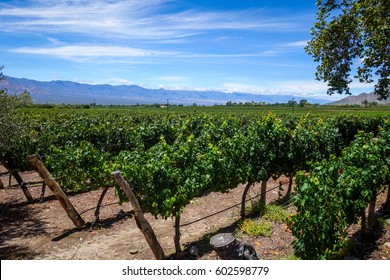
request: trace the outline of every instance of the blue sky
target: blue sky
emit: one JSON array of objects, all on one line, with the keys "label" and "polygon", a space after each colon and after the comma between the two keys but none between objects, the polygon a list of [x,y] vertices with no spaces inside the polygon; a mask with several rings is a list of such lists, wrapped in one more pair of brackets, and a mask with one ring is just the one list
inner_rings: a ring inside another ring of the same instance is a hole
[{"label": "blue sky", "polygon": [[[310,1],[214,0],[132,0],[123,1],[103,0],[90,1],[78,0],[46,0],[24,1],[0,1],[0,65],[4,65],[3,74],[15,77],[23,77],[42,81],[65,80],[96,84],[135,84],[150,88],[217,90],[268,94],[279,93],[289,93],[304,96],[316,96],[339,99],[345,96],[326,96],[326,84],[315,80],[316,65],[311,57],[304,52],[304,46],[310,38],[310,30],[316,18],[315,0]],[[355,81],[351,86],[353,93],[370,92],[374,86],[360,84]]]}]

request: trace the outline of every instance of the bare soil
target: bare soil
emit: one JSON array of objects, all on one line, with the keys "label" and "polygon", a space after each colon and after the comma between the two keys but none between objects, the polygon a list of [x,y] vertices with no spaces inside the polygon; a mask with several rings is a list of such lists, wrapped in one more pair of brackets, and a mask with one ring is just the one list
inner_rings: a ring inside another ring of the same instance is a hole
[{"label": "bare soil", "polygon": [[[96,220],[94,214],[102,189],[80,194],[69,194],[69,198],[87,224],[84,230],[80,230],[75,227],[55,197],[47,189],[43,201],[39,201],[41,189],[41,185],[28,188],[37,202],[28,204],[22,192],[13,179],[9,187],[9,175],[1,175],[0,179],[6,189],[0,189],[0,259],[46,259],[67,260],[71,259],[96,260],[154,259],[153,254],[135,222],[131,205],[127,202],[120,206],[112,188],[109,190],[103,200],[103,206],[100,210],[100,221]],[[245,185],[240,185],[228,193],[213,193],[194,199],[186,208],[181,217],[181,245],[185,252],[175,255],[174,244],[174,220],[157,219],[148,213],[145,214],[165,252],[171,259],[219,259],[209,243],[210,237],[220,232],[231,232],[254,247],[260,259],[291,259],[294,253],[292,242],[294,238],[285,223],[273,223],[271,237],[251,237],[239,232],[237,225],[240,218],[240,202]],[[359,226],[354,226],[349,229],[354,241],[353,255],[360,259],[390,259],[390,236],[389,227],[378,226],[372,234],[365,236],[359,235]],[[277,180],[269,180],[268,185],[267,202],[277,201],[280,194],[278,188],[280,181],[287,190],[288,178],[282,177]],[[389,209],[381,209],[385,199],[385,193],[378,197],[377,211],[384,219],[389,218]],[[33,172],[26,172],[21,175],[27,183],[41,181],[39,175]],[[249,197],[256,197],[260,191],[260,186],[256,185],[250,189]],[[195,245],[199,252],[196,256],[190,255],[187,250]],[[294,211],[291,205],[288,210]],[[0,165],[0,173],[4,171]]]}]

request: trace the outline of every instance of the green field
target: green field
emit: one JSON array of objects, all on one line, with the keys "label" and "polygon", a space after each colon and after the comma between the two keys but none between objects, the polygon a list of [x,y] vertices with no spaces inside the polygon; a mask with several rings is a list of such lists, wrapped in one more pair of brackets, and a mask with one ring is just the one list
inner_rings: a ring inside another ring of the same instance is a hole
[{"label": "green field", "polygon": [[[301,107],[297,106],[293,107],[289,106],[273,105],[269,105],[267,106],[173,106],[166,108],[143,106],[98,106],[94,108],[85,109],[81,108],[76,110],[85,111],[90,111],[94,110],[99,111],[133,112],[154,113],[160,113],[164,114],[169,113],[233,113],[243,114],[241,113],[266,114],[270,112],[276,114],[294,114],[331,115],[349,114],[360,115],[390,115],[390,106],[375,106],[371,107],[353,106],[315,106]],[[43,112],[63,110],[73,110],[78,106],[64,106],[58,105],[53,108],[24,108],[24,112]]]},{"label": "green field", "polygon": [[[21,123],[24,128],[6,159],[14,170],[31,169],[25,158],[29,155],[37,153],[65,191],[82,192],[106,186],[117,187],[116,193],[121,201],[127,200],[125,195],[113,181],[112,172],[119,170],[133,187],[143,209],[157,217],[180,219],[180,214],[193,198],[212,192],[227,192],[241,184],[267,181],[284,175],[296,179],[294,204],[299,211],[292,219],[291,229],[296,238],[296,252],[305,259],[333,258],[345,243],[346,227],[355,222],[368,203],[378,195],[390,181],[390,146],[390,107],[333,107],[329,106],[309,107],[270,106],[252,107],[201,106],[160,108],[141,107],[99,107],[79,109],[66,107],[44,108],[24,108],[20,113]],[[262,185],[261,205],[266,206],[266,186]]]}]

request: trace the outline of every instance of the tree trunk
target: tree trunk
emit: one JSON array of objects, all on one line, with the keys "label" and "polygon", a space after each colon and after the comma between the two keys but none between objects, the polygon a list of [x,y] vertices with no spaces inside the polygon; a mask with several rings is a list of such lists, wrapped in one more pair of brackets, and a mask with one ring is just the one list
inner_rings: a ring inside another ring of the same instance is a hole
[{"label": "tree trunk", "polygon": [[376,220],[375,217],[375,210],[376,198],[375,196],[369,204],[368,210],[367,223],[367,229],[370,231],[374,228]]},{"label": "tree trunk", "polygon": [[386,206],[390,206],[390,184],[388,187],[387,194],[387,198],[385,204]]},{"label": "tree trunk", "polygon": [[96,221],[99,221],[100,218],[99,217],[101,205],[105,195],[106,195],[107,192],[109,188],[107,185],[102,192],[97,205],[94,215],[96,219]]},{"label": "tree trunk", "polygon": [[292,191],[293,178],[293,174],[291,172],[289,178],[289,183],[287,192],[286,196],[287,200],[290,196]]},{"label": "tree trunk", "polygon": [[180,229],[180,215],[175,217],[175,232],[174,241],[176,253],[180,253],[182,251],[181,248],[180,240],[181,236]]},{"label": "tree trunk", "polygon": [[260,206],[263,210],[264,209],[266,205],[266,198],[267,186],[267,182],[269,181],[265,180],[262,180],[261,183],[261,189]]},{"label": "tree trunk", "polygon": [[241,209],[241,219],[242,221],[245,219],[246,213],[245,215],[245,210],[246,198],[249,190],[252,184],[251,182],[248,182],[245,188],[242,196]]},{"label": "tree trunk", "polygon": [[362,234],[365,234],[367,230],[366,221],[366,213],[364,208],[361,213],[361,230]]},{"label": "tree trunk", "polygon": [[293,178],[295,177],[291,174],[293,173],[290,173],[289,178],[289,182],[288,189],[285,196],[281,199],[281,203],[285,203],[288,202],[291,196],[292,190]]}]

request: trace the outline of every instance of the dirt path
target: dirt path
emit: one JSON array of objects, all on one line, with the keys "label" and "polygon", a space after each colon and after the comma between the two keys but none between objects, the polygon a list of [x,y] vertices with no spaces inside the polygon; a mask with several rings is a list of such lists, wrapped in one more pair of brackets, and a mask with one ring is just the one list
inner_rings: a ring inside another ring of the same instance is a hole
[{"label": "dirt path", "polygon": [[[76,195],[70,196],[71,201],[88,225],[87,230],[77,231],[64,211],[48,190],[43,203],[26,204],[22,191],[18,189],[6,189],[0,190],[0,259],[76,259],[93,260],[102,259],[106,260],[121,259],[154,259],[153,255],[141,232],[136,225],[129,202],[118,206],[118,200],[110,188],[103,201],[104,206],[100,212],[100,221],[95,223],[94,212],[102,190],[98,190]],[[217,193],[211,193],[206,196],[194,199],[186,208],[181,217],[181,227],[181,243],[183,248],[194,244],[199,250],[198,259],[217,259],[216,253],[209,246],[209,238],[218,232],[232,232],[236,229],[235,224],[239,219],[240,210],[238,206],[225,211],[221,211],[240,202],[244,186],[240,185],[227,194]],[[263,259],[286,259],[293,255],[293,249],[291,243],[294,238],[283,223],[274,223],[272,229],[272,237],[254,237],[242,236],[254,246],[258,255]],[[145,215],[153,228],[166,254],[174,254],[174,221],[170,219],[166,220],[155,218],[149,214]],[[278,196],[278,188],[267,194],[267,201],[277,200]],[[22,175],[29,181],[40,180],[35,173],[26,173]],[[34,198],[39,198],[41,187],[30,188]],[[258,195],[260,186],[254,186],[249,193],[251,197]],[[381,243],[389,242],[389,233],[381,235]],[[279,181],[269,180],[269,189],[279,185]],[[0,177],[6,187],[8,185],[8,175]],[[390,247],[388,255],[378,254],[375,258],[390,258]],[[282,184],[287,185],[287,178],[281,178]]]}]

